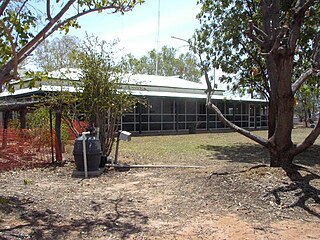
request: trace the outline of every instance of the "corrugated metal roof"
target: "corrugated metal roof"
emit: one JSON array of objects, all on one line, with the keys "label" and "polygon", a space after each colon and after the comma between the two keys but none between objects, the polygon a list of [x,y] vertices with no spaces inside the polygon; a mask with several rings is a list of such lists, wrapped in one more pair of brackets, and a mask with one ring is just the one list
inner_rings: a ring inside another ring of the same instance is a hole
[{"label": "corrugated metal roof", "polygon": [[[135,85],[152,86],[159,86],[177,88],[202,89],[206,90],[206,86],[202,83],[198,83],[179,78],[179,76],[161,76],[141,74],[136,74],[134,75],[125,75],[123,79],[123,84]],[[81,69],[69,68],[63,68],[62,70],[56,71],[51,72],[48,74],[49,78],[65,79],[72,80],[79,80],[81,73]]]},{"label": "corrugated metal roof", "polygon": [[160,86],[167,87],[178,88],[185,89],[183,88],[194,89],[201,89],[205,90],[206,88],[205,84],[193,82],[183,79],[182,79],[177,76],[161,76],[151,75],[135,74],[137,75],[128,76],[126,79],[128,80],[123,82],[126,84],[132,84],[132,85],[136,84],[144,86]]},{"label": "corrugated metal roof", "polygon": [[[206,97],[205,91],[207,88],[205,83],[196,83],[182,79],[177,76],[161,76],[137,74],[135,75],[126,75],[123,79],[123,84],[132,87],[131,91],[129,90],[133,95],[142,96],[152,96],[171,97],[194,98],[201,98],[205,99]],[[47,85],[43,82],[41,87],[37,88],[25,88],[16,90],[13,94],[5,91],[0,94],[0,97],[13,96],[29,94],[33,94],[39,91],[61,91],[61,86],[55,86]],[[49,72],[49,78],[59,79],[78,80],[81,74],[81,70],[77,69],[69,69],[65,68],[58,71]],[[228,93],[228,95],[222,94],[222,91],[217,90],[215,94],[211,97],[215,99],[236,100],[241,101],[247,101],[266,102],[266,100],[257,99],[253,99],[248,96],[241,96]],[[72,86],[63,86],[63,91],[75,92],[77,90]],[[129,88],[124,87],[127,91]]]},{"label": "corrugated metal roof", "polygon": [[[207,97],[206,93],[200,94],[189,93],[177,92],[170,92],[150,91],[146,91],[142,90],[140,91],[136,90],[134,90],[130,92],[132,93],[130,94],[137,96],[142,96],[167,97],[186,98],[202,99],[206,99]],[[211,99],[216,100],[226,100],[241,101],[260,102],[266,102],[265,100],[257,99],[253,99],[245,97],[235,96],[214,95],[213,95],[212,95]]]}]

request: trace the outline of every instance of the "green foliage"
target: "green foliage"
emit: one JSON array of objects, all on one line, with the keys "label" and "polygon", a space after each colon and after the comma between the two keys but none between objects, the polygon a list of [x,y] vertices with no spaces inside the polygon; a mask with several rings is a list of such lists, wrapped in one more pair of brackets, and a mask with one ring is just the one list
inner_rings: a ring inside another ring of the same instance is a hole
[{"label": "green foliage", "polygon": [[0,85],[13,79],[19,78],[12,71],[16,72],[18,65],[31,55],[39,44],[45,40],[55,32],[60,31],[67,34],[71,28],[80,28],[78,21],[79,18],[90,13],[106,11],[112,14],[118,12],[123,14],[131,10],[136,6],[143,3],[145,0],[87,0],[49,1],[50,4],[46,4],[47,1],[25,1],[9,0],[9,1],[0,1]]},{"label": "green foliage", "polygon": [[296,103],[295,112],[298,117],[306,121],[309,119],[310,115],[315,115],[318,111],[319,103],[320,85],[319,87],[320,80],[320,76],[314,76],[305,84],[301,86],[295,97],[296,97]]},{"label": "green foliage", "polygon": [[[223,76],[220,80],[234,85],[233,89],[241,91],[258,92],[266,97],[270,97],[270,86],[267,80],[268,76],[265,60],[265,54],[268,50],[260,47],[252,42],[248,37],[249,20],[251,20],[258,26],[262,25],[263,20],[260,5],[260,1],[225,0],[221,1],[205,0],[199,0],[197,3],[201,5],[201,10],[197,17],[201,24],[201,28],[197,30],[191,42],[194,47],[203,55],[206,66],[212,68],[221,68],[224,73],[233,74],[232,77]],[[311,40],[319,30],[320,14],[320,9],[319,4],[315,4],[308,12],[301,30],[301,36],[297,44],[297,54],[295,58],[295,76],[298,77],[307,67],[311,65],[310,58],[312,47]],[[292,8],[294,5],[292,1],[281,1],[280,23],[287,23],[291,17],[293,12]]]},{"label": "green foliage", "polygon": [[81,109],[86,116],[88,122],[95,124],[100,130],[100,139],[102,143],[102,147],[104,155],[109,155],[111,151],[114,139],[114,134],[116,130],[116,123],[125,111],[130,111],[135,105],[138,99],[134,97],[126,91],[120,89],[120,83],[124,76],[123,71],[123,66],[114,62],[114,52],[116,49],[117,41],[109,43],[104,41],[100,41],[96,38],[92,37],[87,37],[86,41],[82,44],[77,56],[77,58],[81,71],[80,82],[82,91],[79,95],[79,101]]},{"label": "green foliage", "polygon": [[7,11],[5,11],[5,14],[1,16],[0,20],[3,24],[0,25],[0,66],[6,63],[12,56],[12,49],[10,41],[10,36],[6,33],[7,29],[11,31],[11,36],[15,41],[16,47],[16,51],[20,50],[20,49],[26,45],[30,38],[35,37],[31,29],[36,26],[36,23],[38,19],[36,15],[32,11],[27,8],[23,8],[19,2],[20,1],[11,1],[11,4],[7,7]]},{"label": "green foliage", "polygon": [[[165,76],[179,76],[184,79],[196,82],[199,82],[201,75],[201,73],[198,66],[197,67],[198,62],[196,57],[190,53],[182,54],[177,57],[177,49],[171,48],[164,46],[158,54],[158,75]],[[134,74],[146,74],[155,75],[156,68],[157,54],[155,49],[153,49],[147,55],[143,56],[139,59],[136,58],[130,54],[125,57],[123,61],[127,68],[127,72]]]},{"label": "green foliage", "polygon": [[[27,127],[31,129],[40,129],[44,130],[44,135],[46,131],[48,136],[41,136],[44,137],[41,140],[49,143],[51,141],[50,138],[51,138],[50,133],[50,115],[49,108],[45,106],[38,106],[35,110],[27,114]],[[67,142],[69,138],[68,126],[66,124],[62,124],[61,131],[61,139],[63,143],[67,143]],[[53,117],[53,126],[55,121]]]},{"label": "green foliage", "polygon": [[[245,33],[248,26],[248,21],[253,20],[256,22],[261,22],[260,15],[258,11],[259,1],[254,1],[246,2],[238,0],[230,1],[217,1],[201,0],[197,3],[202,4],[201,11],[197,16],[201,24],[201,28],[197,30],[194,36],[190,41],[192,46],[194,46],[194,50],[202,55],[204,64],[209,71],[212,68],[221,68],[224,73],[233,74],[231,78],[226,75],[221,77],[220,81],[230,84],[235,84],[233,90],[240,88],[255,89],[260,93],[267,94],[267,86],[263,80],[262,75],[264,75],[266,70],[262,63],[264,62],[263,57],[257,53],[262,51],[247,39]],[[259,74],[255,75],[252,73],[256,68]]]},{"label": "green foliage", "polygon": [[27,122],[28,128],[34,129],[35,128],[39,128],[50,129],[49,112],[50,111],[46,108],[42,107],[35,109],[32,113],[28,113],[27,116]]}]

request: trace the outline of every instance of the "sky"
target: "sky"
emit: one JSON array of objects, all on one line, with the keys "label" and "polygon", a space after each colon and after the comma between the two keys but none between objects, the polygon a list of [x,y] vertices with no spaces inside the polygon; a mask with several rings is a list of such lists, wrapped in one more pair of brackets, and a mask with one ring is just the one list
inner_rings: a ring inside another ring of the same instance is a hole
[{"label": "sky", "polygon": [[[164,45],[178,49],[177,54],[186,53],[189,49],[186,42],[172,38],[172,36],[187,40],[194,34],[195,29],[200,27],[199,21],[195,17],[200,11],[200,7],[197,3],[197,0],[160,0],[160,5],[158,0],[145,0],[145,3],[138,5],[130,12],[125,13],[124,15],[118,14],[109,14],[105,12],[99,13],[92,13],[79,18],[80,29],[71,29],[68,34],[76,36],[80,38],[84,38],[86,34],[99,37],[99,39],[109,41],[116,39],[120,39],[119,47],[122,51],[118,57],[130,53],[138,58],[146,54],[153,49],[157,49],[158,17],[160,8],[159,37],[159,52]],[[216,70],[210,74],[217,78],[222,75],[221,70]],[[219,87],[225,88],[227,87],[219,83]],[[204,78],[200,80],[205,81]]]},{"label": "sky", "polygon": [[123,49],[122,54],[131,53],[136,57],[140,57],[146,54],[153,49],[157,49],[158,15],[158,9],[160,9],[159,41],[159,51],[164,44],[170,47],[174,47],[178,49],[178,53],[187,52],[188,48],[185,42],[171,38],[173,36],[187,40],[192,37],[194,30],[200,25],[195,15],[200,11],[200,7],[196,5],[197,0],[160,0],[160,8],[159,7],[159,0],[146,0],[144,4],[136,6],[132,11],[124,14],[107,14],[106,12],[98,14],[94,13],[82,17],[79,21],[81,28],[71,30],[69,34],[83,38],[87,32],[90,35],[98,36],[101,39],[109,41],[119,38],[120,42],[119,46]]}]

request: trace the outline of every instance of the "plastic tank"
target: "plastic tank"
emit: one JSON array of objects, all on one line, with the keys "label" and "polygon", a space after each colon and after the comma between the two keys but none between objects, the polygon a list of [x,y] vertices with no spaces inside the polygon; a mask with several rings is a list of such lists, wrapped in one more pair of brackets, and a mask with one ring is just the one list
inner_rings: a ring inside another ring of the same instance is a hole
[{"label": "plastic tank", "polygon": [[[87,161],[87,170],[90,171],[95,171],[99,169],[101,158],[102,151],[101,150],[101,144],[99,140],[95,137],[92,135],[86,135],[85,138],[86,149]],[[83,136],[80,136],[75,140],[73,152],[74,157],[76,166],[77,171],[84,171],[84,167],[83,148]]]}]

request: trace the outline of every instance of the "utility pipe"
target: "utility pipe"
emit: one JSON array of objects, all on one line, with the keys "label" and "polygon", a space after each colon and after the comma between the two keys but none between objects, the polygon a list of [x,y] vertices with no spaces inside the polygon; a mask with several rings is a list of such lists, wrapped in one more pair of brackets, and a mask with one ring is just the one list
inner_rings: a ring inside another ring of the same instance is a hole
[{"label": "utility pipe", "polygon": [[135,165],[117,164],[105,164],[106,167],[126,168],[206,168],[206,166],[201,166],[183,165],[147,165]]},{"label": "utility pipe", "polygon": [[89,130],[88,132],[82,132],[83,146],[83,152],[84,166],[85,178],[88,178],[88,174],[87,161],[86,146],[86,135],[91,133],[89,132]]}]

